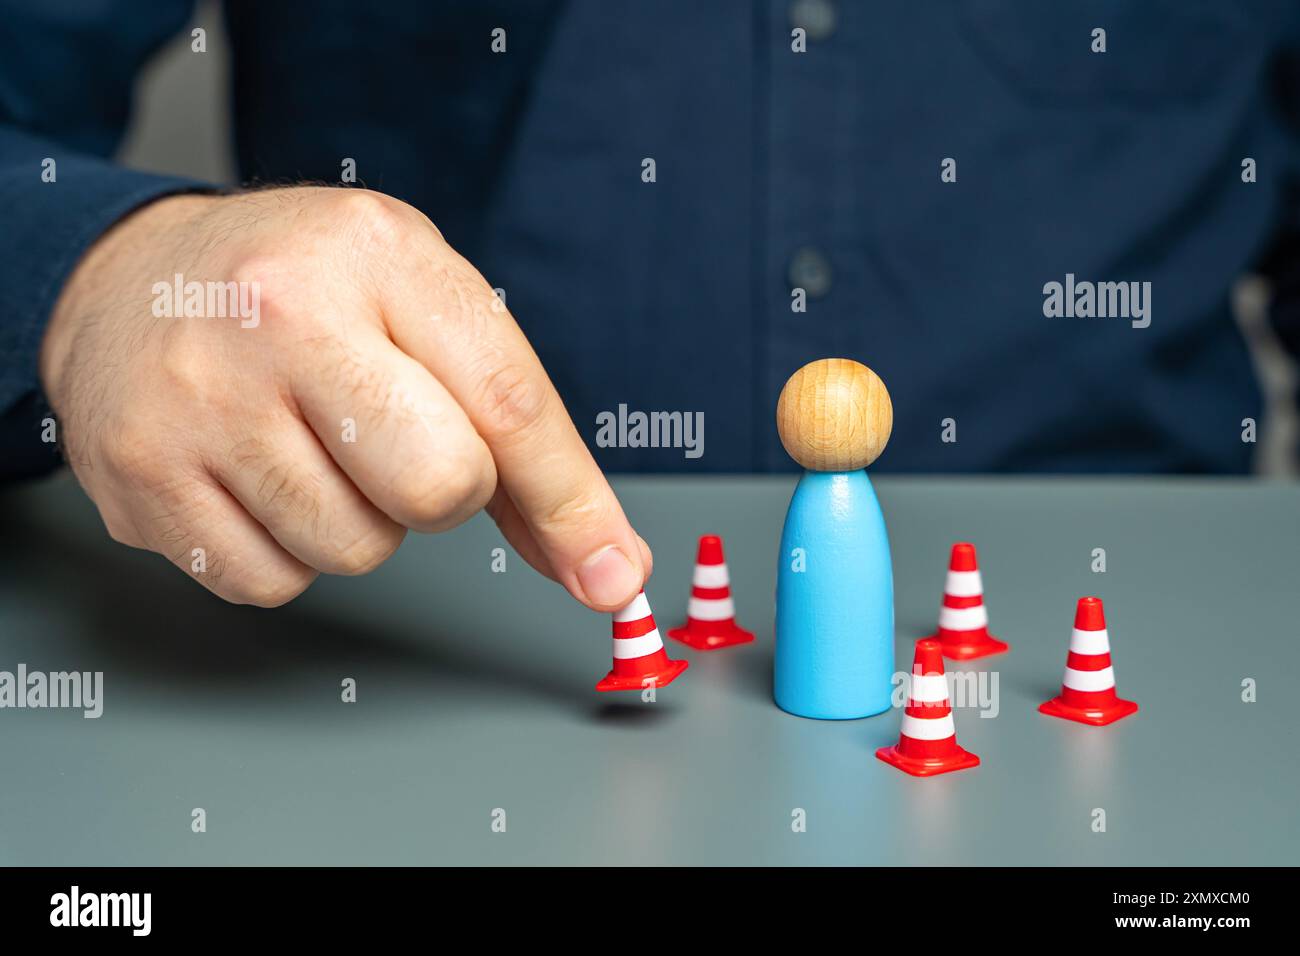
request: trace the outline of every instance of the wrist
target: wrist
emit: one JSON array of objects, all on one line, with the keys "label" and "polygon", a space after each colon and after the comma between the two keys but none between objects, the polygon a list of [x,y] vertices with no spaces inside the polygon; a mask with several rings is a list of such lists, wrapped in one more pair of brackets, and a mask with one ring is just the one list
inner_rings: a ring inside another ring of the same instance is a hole
[{"label": "wrist", "polygon": [[[101,311],[103,302],[121,301],[122,282],[131,282],[133,277],[146,278],[155,249],[174,249],[177,240],[176,229],[192,221],[220,199],[212,196],[186,194],[163,197],[138,208],[114,224],[85,251],[65,282],[47,321],[38,356],[39,380],[52,406],[58,413],[64,368],[82,320]],[[146,292],[154,279],[142,286]]]}]

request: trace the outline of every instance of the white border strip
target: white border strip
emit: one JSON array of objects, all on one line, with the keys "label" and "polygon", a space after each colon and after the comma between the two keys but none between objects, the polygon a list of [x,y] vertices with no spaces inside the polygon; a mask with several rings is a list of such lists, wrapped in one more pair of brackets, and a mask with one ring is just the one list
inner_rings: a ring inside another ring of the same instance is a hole
[{"label": "white border strip", "polygon": [[951,713],[941,718],[926,719],[904,714],[901,727],[902,735],[915,740],[944,740],[955,736],[955,727]]},{"label": "white border strip", "polygon": [[986,607],[983,604],[968,608],[952,608],[945,606],[941,606],[939,617],[939,627],[946,630],[963,631],[975,630],[988,625],[988,619]]},{"label": "white border strip", "polygon": [[1087,692],[1102,691],[1115,688],[1114,668],[1109,666],[1101,670],[1093,671],[1081,671],[1066,667],[1062,684],[1067,688],[1078,691]]},{"label": "white border strip", "polygon": [[914,675],[909,675],[911,681],[910,698],[915,701],[927,703],[939,703],[948,700],[948,687],[945,677],[941,675]]},{"label": "white border strip", "polygon": [[618,659],[633,659],[643,657],[660,650],[663,646],[661,637],[657,628],[646,634],[632,638],[619,638],[613,640],[613,658]]},{"label": "white border strip", "polygon": [[729,586],[729,578],[726,564],[712,565],[704,565],[696,564],[694,570],[692,582],[693,586],[705,588],[717,588]]},{"label": "white border strip", "polygon": [[979,570],[969,571],[950,571],[947,574],[944,593],[956,597],[968,597],[981,596],[983,592],[981,574]]},{"label": "white border strip", "polygon": [[688,617],[702,621],[716,621],[732,619],[735,615],[734,602],[732,598],[706,599],[691,597],[688,603]]},{"label": "white border strip", "polygon": [[640,620],[651,615],[651,610],[644,592],[640,592],[628,605],[614,613],[613,618],[615,622],[624,623]]},{"label": "white border strip", "polygon": [[1070,652],[1085,655],[1099,655],[1109,653],[1110,648],[1107,630],[1090,631],[1074,628],[1072,632],[1069,647]]}]

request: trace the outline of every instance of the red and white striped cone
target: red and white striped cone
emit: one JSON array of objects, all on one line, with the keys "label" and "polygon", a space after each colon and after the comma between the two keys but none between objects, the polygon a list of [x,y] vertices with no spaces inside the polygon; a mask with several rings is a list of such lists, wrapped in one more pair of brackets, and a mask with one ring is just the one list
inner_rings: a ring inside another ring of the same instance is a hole
[{"label": "red and white striped cone", "polygon": [[1139,710],[1137,703],[1118,698],[1102,601],[1096,597],[1084,597],[1078,601],[1061,694],[1037,708],[1045,714],[1097,726],[1108,725]]},{"label": "red and white striped cone", "polygon": [[639,690],[649,686],[665,687],[687,668],[689,662],[669,660],[643,589],[631,603],[613,615],[613,665],[611,671],[595,687],[599,691]]},{"label": "red and white striped cone", "polygon": [[1009,645],[989,634],[987,611],[983,602],[983,588],[974,545],[967,542],[958,542],[952,548],[937,632],[930,637],[940,639],[943,655],[954,660],[967,660],[1009,651]]},{"label": "red and white striped cone", "polygon": [[721,536],[703,535],[699,540],[686,625],[670,629],[669,636],[696,649],[707,650],[752,642],[755,634],[737,626]]},{"label": "red and white striped cone", "polygon": [[928,638],[917,641],[907,704],[904,715],[898,744],[876,750],[878,758],[914,776],[929,776],[979,766],[979,757],[961,748],[956,741],[955,728],[949,703],[940,640]]}]

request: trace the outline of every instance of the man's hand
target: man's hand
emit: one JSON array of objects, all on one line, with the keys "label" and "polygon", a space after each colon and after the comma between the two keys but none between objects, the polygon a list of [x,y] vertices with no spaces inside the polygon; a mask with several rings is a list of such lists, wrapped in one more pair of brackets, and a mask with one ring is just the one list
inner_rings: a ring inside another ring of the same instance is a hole
[{"label": "man's hand", "polygon": [[[652,568],[650,550],[634,532],[525,337],[488,284],[419,211],[374,191],[296,188],[225,197],[180,196],[159,200],[128,217],[92,246],[64,288],[42,345],[40,377],[61,422],[68,460],[116,541],[157,551],[228,601],[277,606],[302,592],[319,572],[360,575],[378,566],[398,548],[407,528],[431,532],[451,529],[485,507],[523,558],[593,609],[612,610],[630,601]],[[175,287],[177,276],[224,294],[232,290],[257,310],[227,317],[193,317],[158,284]]]}]

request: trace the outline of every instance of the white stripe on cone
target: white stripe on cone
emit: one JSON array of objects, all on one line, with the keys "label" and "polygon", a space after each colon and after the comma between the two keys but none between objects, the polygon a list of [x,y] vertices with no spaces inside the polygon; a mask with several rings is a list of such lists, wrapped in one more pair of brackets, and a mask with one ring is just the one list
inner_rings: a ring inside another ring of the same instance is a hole
[{"label": "white stripe on cone", "polygon": [[964,608],[952,608],[941,605],[939,619],[939,627],[944,630],[960,631],[975,630],[987,626],[988,620],[986,607],[982,604],[974,607]]},{"label": "white stripe on cone", "polygon": [[946,595],[956,597],[971,597],[982,596],[982,582],[980,570],[966,571],[956,571],[948,570],[944,591]]},{"label": "white stripe on cone", "polygon": [[1109,666],[1100,670],[1092,671],[1085,671],[1077,670],[1067,667],[1064,674],[1063,685],[1068,688],[1076,691],[1089,692],[1104,691],[1115,687],[1114,668]]},{"label": "white stripe on cone", "polygon": [[947,683],[945,677],[941,675],[915,675],[911,676],[910,699],[922,703],[940,703],[947,700]]},{"label": "white stripe on cone", "polygon": [[660,634],[657,628],[641,636],[629,638],[615,638],[613,642],[613,658],[618,659],[633,659],[643,657],[662,649],[663,645]]},{"label": "white stripe on cone", "polygon": [[641,591],[628,605],[614,613],[613,620],[619,623],[628,623],[649,617],[652,613],[645,594]]},{"label": "white stripe on cone", "polygon": [[734,601],[730,597],[718,599],[706,599],[691,597],[688,602],[688,617],[699,621],[719,621],[734,618],[735,614]]},{"label": "white stripe on cone", "polygon": [[1108,638],[1108,631],[1104,629],[1093,631],[1076,629],[1072,631],[1069,647],[1070,652],[1083,655],[1099,655],[1109,653],[1110,649]]},{"label": "white stripe on cone", "polygon": [[693,586],[704,588],[720,588],[729,586],[729,578],[726,564],[712,565],[706,565],[696,564],[693,575]]},{"label": "white stripe on cone", "polygon": [[939,718],[921,718],[910,715],[904,714],[901,727],[901,734],[912,739],[930,741],[947,739],[955,736],[955,727],[951,713]]}]

